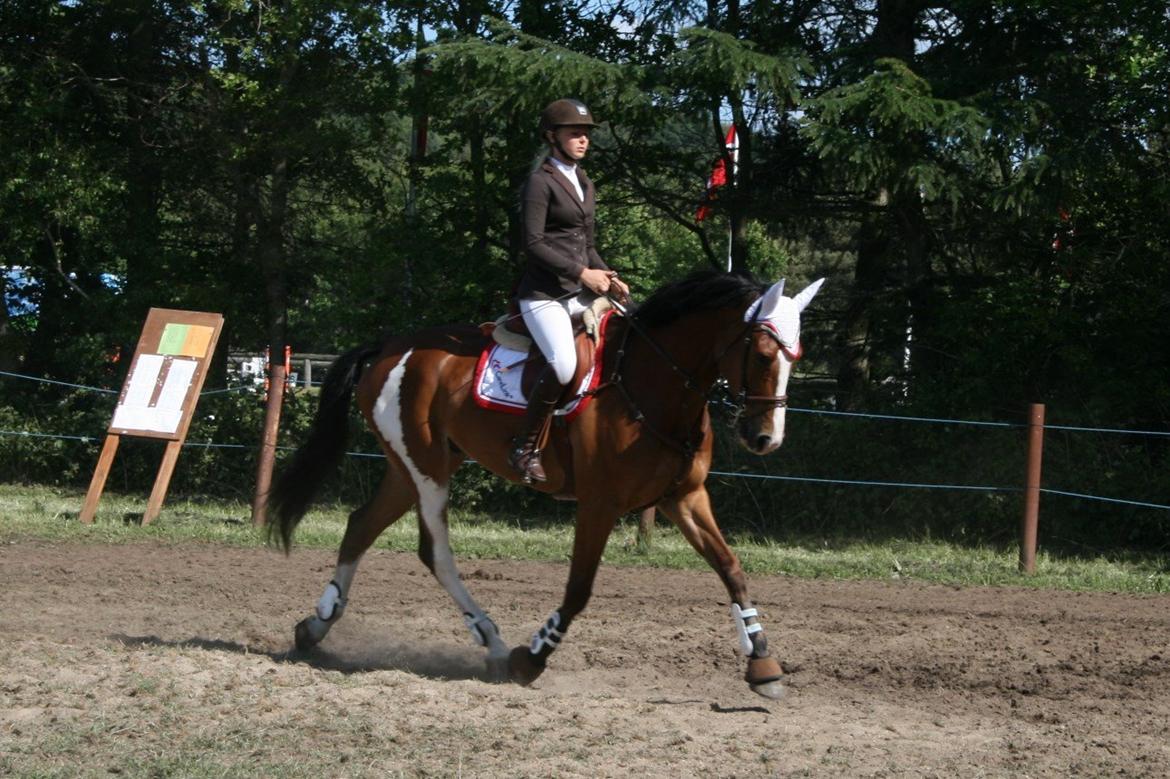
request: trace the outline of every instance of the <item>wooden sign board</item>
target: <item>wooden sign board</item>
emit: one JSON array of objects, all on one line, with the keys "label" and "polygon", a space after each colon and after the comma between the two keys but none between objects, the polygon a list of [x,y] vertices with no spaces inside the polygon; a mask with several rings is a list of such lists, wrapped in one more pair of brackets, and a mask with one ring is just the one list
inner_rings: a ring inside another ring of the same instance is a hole
[{"label": "wooden sign board", "polygon": [[159,513],[179,451],[186,436],[224,321],[220,314],[153,308],[149,312],[132,360],[130,369],[121,391],[80,517],[83,524],[92,522],[120,437],[124,435],[162,439],[168,442],[142,524],[149,524]]},{"label": "wooden sign board", "polygon": [[223,323],[223,317],[218,314],[152,308],[148,315],[108,430],[112,434],[180,440],[185,438]]}]

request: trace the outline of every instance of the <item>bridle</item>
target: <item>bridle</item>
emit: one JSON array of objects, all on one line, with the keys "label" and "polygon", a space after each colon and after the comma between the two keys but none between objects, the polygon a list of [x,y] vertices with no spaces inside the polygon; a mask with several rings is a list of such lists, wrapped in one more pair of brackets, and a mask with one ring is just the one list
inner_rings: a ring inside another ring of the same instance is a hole
[{"label": "bridle", "polygon": [[[769,320],[759,320],[759,307],[743,331],[744,352],[741,358],[741,370],[740,391],[733,397],[722,399],[722,407],[730,412],[732,425],[744,417],[748,403],[756,403],[761,405],[761,409],[747,416],[749,418],[760,416],[777,408],[786,408],[788,404],[788,395],[753,395],[747,393],[748,373],[748,365],[753,338],[758,333],[764,333],[775,341],[779,349],[792,364],[802,357],[802,346],[798,340],[794,348],[786,346],[775,326]],[[720,353],[716,358],[716,365],[737,340],[737,335]],[[723,393],[728,393],[726,382],[721,376]]]},{"label": "bridle", "polygon": [[[666,446],[682,455],[679,471],[665,494],[677,487],[685,477],[698,450],[710,428],[705,423],[707,408],[713,402],[718,402],[725,409],[731,409],[730,424],[734,425],[744,414],[748,403],[759,403],[767,409],[787,407],[787,395],[779,396],[748,395],[747,390],[747,363],[754,334],[762,330],[776,340],[781,350],[794,362],[800,355],[799,341],[794,351],[784,345],[771,322],[758,320],[758,309],[742,331],[744,347],[740,392],[732,399],[726,391],[726,379],[719,373],[715,385],[723,390],[725,397],[716,399],[711,397],[711,391],[700,388],[691,373],[682,367],[653,339],[620,302],[606,295],[628,325],[624,330],[613,365],[613,373],[597,387],[585,394],[595,395],[608,387],[616,387],[623,397],[634,420],[641,424],[643,429]],[[622,366],[630,332],[636,332],[667,364],[681,378],[684,387],[704,399],[704,404],[691,434],[685,441],[680,442],[652,425],[626,387],[622,374]],[[714,359],[717,368],[727,352],[741,338],[738,333]]]},{"label": "bridle", "polygon": [[[716,402],[730,414],[732,425],[743,417],[749,403],[760,404],[761,410],[749,415],[748,418],[762,415],[777,408],[787,408],[788,395],[756,395],[747,393],[748,365],[753,339],[756,333],[762,332],[772,338],[790,362],[796,362],[802,355],[802,348],[799,340],[793,349],[785,345],[774,325],[769,320],[759,320],[759,306],[741,332],[744,349],[741,359],[740,391],[734,396],[730,395],[726,378],[719,373],[715,385],[723,397],[712,398],[710,392],[699,388],[692,375],[678,364],[637,322],[619,302],[610,297],[610,301],[619,312],[624,314],[629,325],[625,336],[633,329],[663,359],[672,370],[681,377],[685,388],[704,397],[708,403]],[[741,334],[737,334],[714,358],[716,368],[740,338]],[[615,383],[624,390],[619,371],[609,383]],[[625,349],[624,339],[616,360],[619,366]]]}]

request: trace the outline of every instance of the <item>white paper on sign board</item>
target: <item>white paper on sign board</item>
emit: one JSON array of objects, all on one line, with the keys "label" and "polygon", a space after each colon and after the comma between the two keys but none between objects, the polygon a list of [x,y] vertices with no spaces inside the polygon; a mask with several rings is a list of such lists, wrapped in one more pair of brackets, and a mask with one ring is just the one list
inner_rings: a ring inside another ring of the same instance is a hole
[{"label": "white paper on sign board", "polygon": [[152,397],[165,361],[163,355],[149,354],[141,354],[135,365],[127,387],[125,397],[122,402],[121,406],[144,408],[148,406]]},{"label": "white paper on sign board", "polygon": [[[170,358],[154,354],[142,354],[135,365],[124,398],[115,411],[111,426],[118,429],[167,433],[175,433],[182,419],[182,407],[198,364],[197,360]],[[170,364],[155,404],[150,405],[164,366]]]},{"label": "white paper on sign board", "polygon": [[181,412],[183,402],[185,399],[197,366],[197,360],[174,358],[171,364],[155,406],[161,411],[172,412]]},{"label": "white paper on sign board", "polygon": [[133,430],[151,430],[151,424],[153,417],[152,410],[145,407],[128,407],[124,405],[118,407],[115,411],[111,425],[115,428]]}]

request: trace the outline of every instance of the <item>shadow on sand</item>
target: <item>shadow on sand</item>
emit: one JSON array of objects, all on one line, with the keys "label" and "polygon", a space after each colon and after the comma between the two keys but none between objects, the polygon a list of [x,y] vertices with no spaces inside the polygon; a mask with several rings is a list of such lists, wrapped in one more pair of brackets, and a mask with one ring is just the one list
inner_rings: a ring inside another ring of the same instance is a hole
[{"label": "shadow on sand", "polygon": [[482,650],[434,645],[423,647],[417,644],[362,640],[359,645],[354,635],[330,637],[330,650],[317,647],[303,652],[294,648],[279,650],[261,642],[247,643],[197,637],[175,640],[152,636],[131,636],[113,633],[110,638],[128,647],[152,647],[189,648],[268,657],[275,662],[303,664],[317,669],[336,671],[347,674],[394,670],[431,678],[450,680],[475,680],[494,683],[508,681],[501,668],[495,669]]}]

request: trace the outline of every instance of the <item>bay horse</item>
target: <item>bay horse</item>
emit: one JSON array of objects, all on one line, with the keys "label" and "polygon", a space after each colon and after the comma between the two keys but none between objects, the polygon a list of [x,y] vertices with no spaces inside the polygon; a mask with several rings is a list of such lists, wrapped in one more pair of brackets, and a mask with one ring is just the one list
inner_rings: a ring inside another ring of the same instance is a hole
[{"label": "bay horse", "polygon": [[589,599],[602,554],[617,518],[633,510],[656,505],[720,576],[730,596],[730,609],[741,652],[748,658],[745,679],[753,691],[773,699],[783,695],[782,668],[769,651],[759,612],[749,600],[744,572],[717,525],[704,483],[711,463],[713,437],[707,396],[722,378],[738,404],[732,423],[742,445],[758,455],[776,450],[784,436],[787,381],[800,352],[800,315],[825,280],[818,280],[794,297],[783,296],[783,280],[769,286],[743,275],[701,271],[659,289],[629,316],[612,316],[600,354],[604,373],[589,402],[568,424],[554,426],[542,460],[548,479],[532,488],[578,501],[569,577],[563,599],[527,645],[509,650],[496,626],[462,583],[448,542],[448,482],[467,457],[503,478],[519,482],[506,457],[523,417],[486,409],[473,401],[471,387],[479,356],[491,336],[472,326],[439,327],[350,350],[335,361],[325,379],[310,434],[280,475],[269,497],[269,535],[289,551],[293,533],[326,475],[335,469],[346,449],[348,410],[355,394],[359,410],[384,451],[388,468],[373,498],[349,516],[334,572],[312,614],[296,625],[295,646],[304,651],[320,642],[343,613],[360,558],[384,530],[415,505],[419,515],[419,557],[455,601],[475,642],[488,649],[488,666],[525,686],[535,681]]}]

